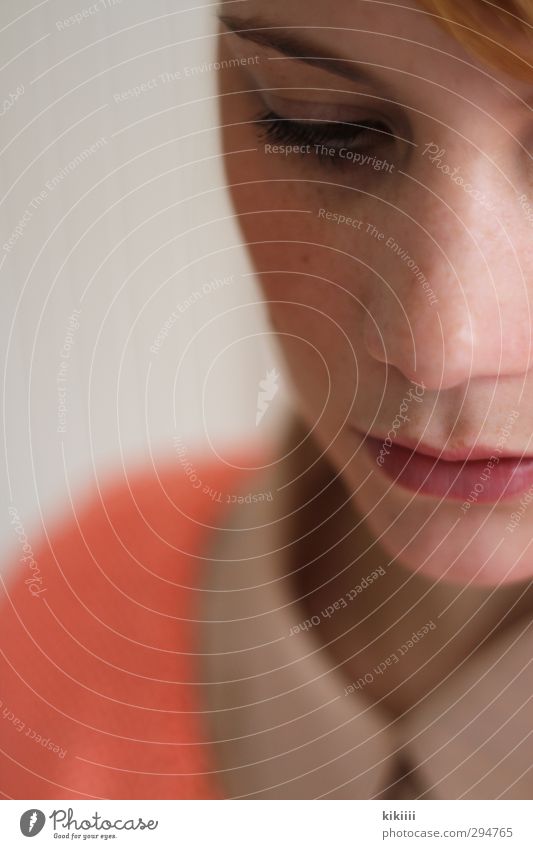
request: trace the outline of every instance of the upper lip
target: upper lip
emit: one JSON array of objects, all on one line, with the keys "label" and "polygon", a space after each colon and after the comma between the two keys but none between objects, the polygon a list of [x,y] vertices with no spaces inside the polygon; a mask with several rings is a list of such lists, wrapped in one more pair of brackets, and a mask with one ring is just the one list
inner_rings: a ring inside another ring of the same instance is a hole
[{"label": "upper lip", "polygon": [[[532,460],[533,456],[519,451],[506,449],[505,447],[491,447],[473,442],[468,445],[441,448],[430,445],[418,439],[402,435],[401,438],[397,437],[392,442],[414,453],[426,455],[445,462],[474,462],[482,460],[487,460],[494,456],[499,458]],[[383,443],[388,435],[382,436],[370,432],[358,431],[363,438],[370,438]]]}]

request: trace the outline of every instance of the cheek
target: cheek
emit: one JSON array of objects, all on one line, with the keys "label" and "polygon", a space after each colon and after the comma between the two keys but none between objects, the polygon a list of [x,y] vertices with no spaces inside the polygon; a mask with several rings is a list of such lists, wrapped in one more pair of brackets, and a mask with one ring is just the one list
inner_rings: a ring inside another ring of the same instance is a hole
[{"label": "cheek", "polygon": [[[400,238],[393,204],[386,204],[374,192],[333,183],[342,179],[334,173],[315,164],[312,178],[296,159],[284,161],[257,151],[258,142],[248,123],[242,123],[242,113],[252,112],[251,107],[236,106],[237,97],[224,102],[222,113],[227,181],[245,245],[261,284],[276,331],[308,339],[309,346],[306,352],[300,344],[298,356],[288,338],[280,341],[292,358],[311,368],[312,348],[316,349],[328,367],[343,366],[337,371],[352,396],[356,369],[361,382],[369,370],[375,379],[375,360],[366,349],[366,342],[371,339],[373,352],[382,350],[389,303],[398,308],[390,294],[397,269],[392,252],[386,251],[373,233],[392,233],[404,243],[405,237]],[[287,310],[284,302],[301,306]],[[250,153],[228,153],[253,148]],[[389,191],[384,184],[380,191]]]},{"label": "cheek", "polygon": [[[371,171],[339,171],[321,166],[315,156],[265,154],[262,142],[251,120],[258,111],[257,95],[230,95],[222,98],[220,102],[224,162],[228,186],[241,231],[256,269],[259,273],[271,270],[308,273],[339,283],[359,295],[364,295],[365,282],[372,277],[370,270],[383,252],[367,233],[367,226],[379,222],[381,229],[387,230],[387,211],[394,208],[392,181],[377,178]],[[353,222],[355,226],[334,223],[331,214],[341,215]],[[382,202],[383,195],[387,195],[388,204]]]},{"label": "cheek", "polygon": [[332,287],[316,285],[314,281],[298,281],[283,274],[261,283],[271,324],[283,353],[285,365],[299,399],[300,412],[304,412],[310,427],[318,427],[330,433],[342,425],[358,392],[360,356],[353,345],[354,331],[360,318],[351,298],[330,292]]},{"label": "cheek", "polygon": [[[245,243],[257,272],[284,271],[294,274],[301,273],[336,285],[363,299],[375,287],[376,275],[383,271],[384,252],[367,232],[378,221],[381,229],[389,230],[385,208],[378,198],[370,200],[359,193],[328,186],[318,169],[315,181],[303,177],[296,163],[275,163],[258,152],[231,157],[226,166],[231,198]],[[340,224],[333,217],[352,222]]]},{"label": "cheek", "polygon": [[[364,325],[372,322],[373,304],[379,277],[374,271],[380,253],[364,230],[332,222],[318,216],[321,209],[334,210],[363,222],[376,217],[376,213],[362,207],[356,212],[347,205],[346,197],[292,175],[298,169],[275,166],[261,154],[252,154],[226,157],[228,182],[242,235],[259,281],[270,320],[284,355],[286,366],[299,399],[299,406],[312,427],[319,426],[329,436],[337,431],[348,417],[354,420],[353,403],[367,406],[383,381],[379,365],[366,351]],[[251,139],[234,137],[249,131],[242,128],[228,131],[231,138],[226,140],[226,151],[251,148]],[[354,203],[353,192],[348,199]]]}]

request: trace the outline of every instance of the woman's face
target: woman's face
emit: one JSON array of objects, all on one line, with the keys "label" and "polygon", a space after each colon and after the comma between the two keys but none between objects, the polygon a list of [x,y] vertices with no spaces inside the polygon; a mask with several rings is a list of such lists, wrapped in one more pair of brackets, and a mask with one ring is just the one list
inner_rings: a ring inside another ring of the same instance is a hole
[{"label": "woman's face", "polygon": [[220,40],[221,117],[226,168],[233,201],[296,392],[301,416],[352,492],[356,508],[389,555],[423,574],[464,583],[496,584],[533,577],[533,458],[532,323],[530,296],[533,285],[533,86],[500,73],[472,56],[414,3],[386,4],[355,0],[271,0],[221,3],[225,23]]}]

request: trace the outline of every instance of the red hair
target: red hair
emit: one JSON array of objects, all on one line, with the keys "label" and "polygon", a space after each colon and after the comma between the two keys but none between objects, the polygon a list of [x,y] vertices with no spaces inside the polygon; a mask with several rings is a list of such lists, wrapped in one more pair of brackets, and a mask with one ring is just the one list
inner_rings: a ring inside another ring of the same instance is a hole
[{"label": "red hair", "polygon": [[470,50],[492,65],[514,76],[533,80],[533,0],[419,0],[421,5],[436,16],[437,22],[447,30]]}]

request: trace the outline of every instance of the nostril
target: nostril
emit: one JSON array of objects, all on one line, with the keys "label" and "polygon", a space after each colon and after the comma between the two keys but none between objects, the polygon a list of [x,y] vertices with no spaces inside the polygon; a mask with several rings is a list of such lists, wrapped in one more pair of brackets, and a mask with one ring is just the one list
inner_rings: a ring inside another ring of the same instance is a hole
[{"label": "nostril", "polygon": [[378,362],[387,363],[391,361],[391,351],[387,349],[387,342],[385,334],[373,316],[367,316],[363,329],[363,341],[366,349],[370,356]]}]

